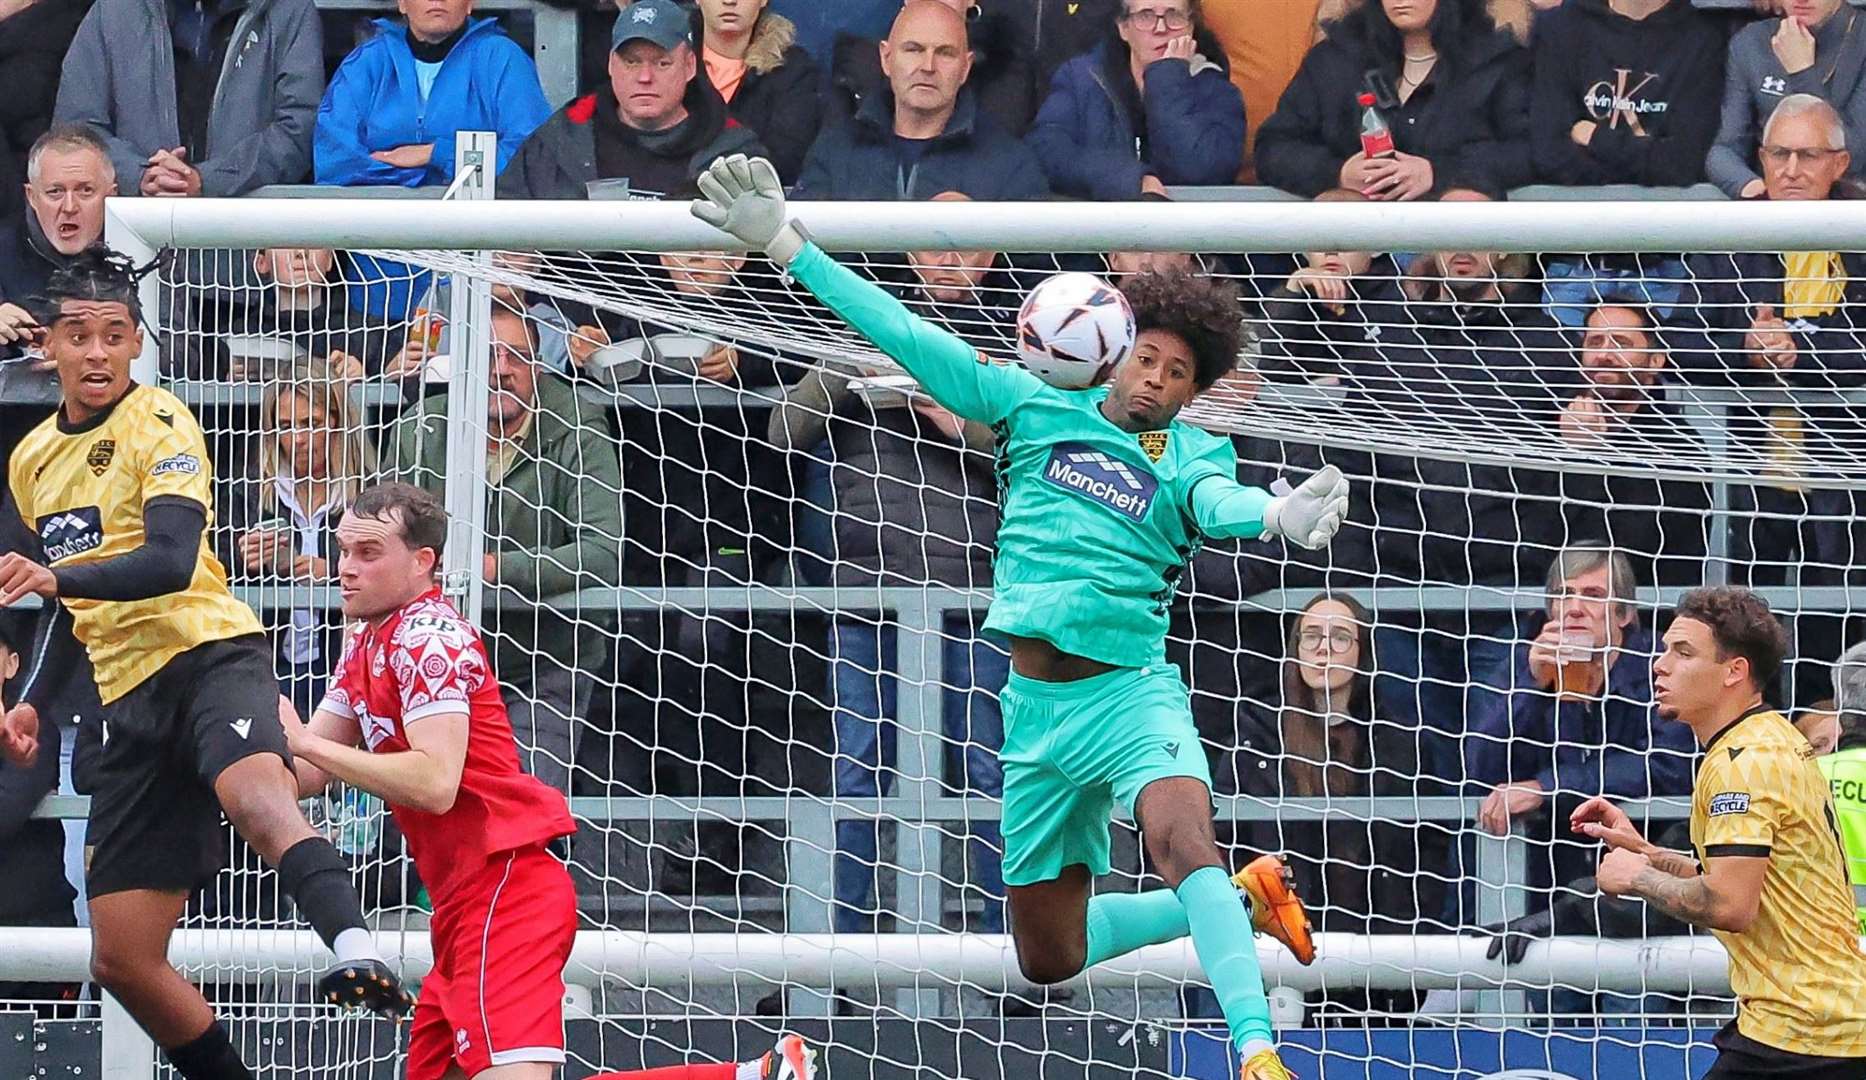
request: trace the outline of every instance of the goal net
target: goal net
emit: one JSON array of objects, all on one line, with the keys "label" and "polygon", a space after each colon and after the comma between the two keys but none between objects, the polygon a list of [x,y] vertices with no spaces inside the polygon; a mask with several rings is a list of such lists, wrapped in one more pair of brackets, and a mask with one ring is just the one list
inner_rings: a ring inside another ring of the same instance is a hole
[{"label": "goal net", "polygon": [[[442,491],[469,526],[450,537],[447,588],[484,628],[528,769],[569,795],[580,827],[568,850],[584,927],[571,971],[570,1076],[645,1064],[756,1057],[785,1028],[829,1044],[830,1076],[1235,1076],[1216,1009],[1187,943],[1153,948],[1046,991],[1021,978],[1005,929],[998,808],[1005,644],[982,632],[996,522],[991,432],[953,417],[794,282],[666,206],[318,202],[122,210],[115,241],[175,250],[150,286],[162,379],[189,400],[211,435],[221,487],[214,544],[274,634],[282,686],[307,709],[335,655],[332,524],[360,484],[390,476]],[[1574,1075],[1694,1075],[1733,1004],[1716,943],[1591,887],[1598,852],[1564,824],[1582,797],[1611,793],[1662,839],[1683,826],[1696,747],[1653,711],[1649,661],[1681,587],[1736,580],[1765,590],[1796,642],[1774,699],[1818,725],[1853,612],[1865,263],[1808,248],[1862,246],[1866,216],[1835,203],[1816,221],[1785,207],[1291,206],[932,206],[801,206],[796,212],[842,259],[992,358],[1013,357],[1012,323],[1025,290],[1051,272],[1193,272],[1224,280],[1248,317],[1241,363],[1183,415],[1234,440],[1245,482],[1279,486],[1333,463],[1352,483],[1350,523],[1322,553],[1258,541],[1207,545],[1178,584],[1169,643],[1213,769],[1220,843],[1238,865],[1265,851],[1288,857],[1321,935],[1313,968],[1258,939],[1287,1061],[1303,1076],[1480,1075],[1521,1067]],[[268,1075],[389,1075],[401,1067],[393,1030],[310,1007],[304,986],[322,961],[264,871],[235,844],[177,947],[237,1015],[248,1056]],[[423,971],[427,897],[380,802],[338,789],[311,806],[352,864],[386,946]],[[1130,820],[1121,819],[1103,891],[1160,887]],[[1559,666],[1530,666],[1529,645],[1553,618]]]}]

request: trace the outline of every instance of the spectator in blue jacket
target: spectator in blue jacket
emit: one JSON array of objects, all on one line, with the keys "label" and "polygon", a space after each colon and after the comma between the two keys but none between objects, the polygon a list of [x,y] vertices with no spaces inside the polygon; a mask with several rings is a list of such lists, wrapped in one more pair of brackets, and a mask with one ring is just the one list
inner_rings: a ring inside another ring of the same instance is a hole
[{"label": "spectator in blue jacket", "polygon": [[1603,794],[1628,799],[1689,793],[1696,747],[1685,727],[1660,720],[1651,685],[1652,631],[1640,625],[1632,602],[1638,583],[1628,556],[1604,546],[1582,545],[1562,551],[1551,566],[1548,582],[1548,619],[1535,638],[1518,644],[1511,659],[1513,692],[1507,697],[1485,697],[1465,741],[1468,778],[1491,789],[1480,808],[1477,824],[1489,834],[1508,835],[1513,820],[1536,812],[1555,794],[1580,798]]},{"label": "spectator in blue jacket", "polygon": [[1044,166],[1052,188],[1060,194],[1103,200],[1133,199],[1145,194],[1164,195],[1166,185],[1213,185],[1233,183],[1243,162],[1246,122],[1242,97],[1230,80],[1223,51],[1195,39],[1199,27],[1195,0],[1127,0],[1115,19],[1115,32],[1097,48],[1060,67],[1028,137]]},{"label": "spectator in blue jacket", "polygon": [[[456,135],[462,131],[492,131],[498,134],[497,166],[502,169],[526,138],[552,114],[532,59],[490,19],[471,19],[472,0],[399,0],[407,24],[377,19],[377,33],[350,53],[336,71],[321,101],[314,134],[315,180],[322,185],[419,187],[450,184],[454,175]],[[353,258],[356,280],[350,288],[350,306],[376,317],[403,319],[428,286],[428,273],[361,253]]]},{"label": "spectator in blue jacket", "polygon": [[473,0],[401,0],[407,25],[377,19],[377,34],[351,52],[338,69],[322,99],[315,130],[315,174],[318,183],[349,186],[382,185],[413,187],[447,184],[453,179],[457,131],[491,130],[498,133],[498,166],[502,168],[522,143],[551,113],[532,59],[490,19],[469,19]]},{"label": "spectator in blue jacket", "polygon": [[944,192],[956,192],[976,200],[1040,199],[1049,193],[1041,164],[1028,146],[1001,130],[977,105],[976,97],[965,84],[973,63],[964,18],[940,0],[909,0],[879,50],[890,93],[867,95],[853,116],[826,124],[805,159],[793,192],[799,198],[881,200],[927,199]]}]

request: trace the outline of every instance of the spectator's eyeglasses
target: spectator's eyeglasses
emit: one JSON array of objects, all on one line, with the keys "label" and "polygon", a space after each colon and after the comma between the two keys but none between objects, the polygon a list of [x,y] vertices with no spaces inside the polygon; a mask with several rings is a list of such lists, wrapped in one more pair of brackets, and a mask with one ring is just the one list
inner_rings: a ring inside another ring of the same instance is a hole
[{"label": "spectator's eyeglasses", "polygon": [[1763,145],[1761,149],[1761,156],[1768,162],[1775,165],[1785,165],[1797,157],[1803,162],[1811,166],[1819,166],[1835,155],[1844,151],[1827,148],[1801,148],[1772,145]]},{"label": "spectator's eyeglasses", "polygon": [[1333,654],[1342,655],[1352,651],[1358,643],[1358,637],[1352,630],[1342,628],[1327,632],[1317,629],[1303,630],[1298,637],[1298,648],[1306,652],[1316,652],[1321,651],[1325,642]]},{"label": "spectator's eyeglasses", "polygon": [[1173,10],[1149,9],[1125,10],[1121,16],[1122,20],[1136,30],[1158,29],[1163,26],[1170,31],[1183,31],[1190,26],[1191,17],[1188,12]]}]

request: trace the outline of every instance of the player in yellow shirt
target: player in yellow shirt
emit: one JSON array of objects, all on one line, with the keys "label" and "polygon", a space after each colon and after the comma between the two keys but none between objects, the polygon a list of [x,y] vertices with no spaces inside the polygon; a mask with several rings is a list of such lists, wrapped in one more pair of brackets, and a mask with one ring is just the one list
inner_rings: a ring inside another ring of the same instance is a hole
[{"label": "player in yellow shirt", "polygon": [[131,1011],[186,1080],[250,1080],[251,1075],[206,1000],[167,963],[167,943],[190,895],[221,865],[221,812],[279,873],[282,885],[340,962],[319,984],[326,997],[390,1014],[406,1010],[409,998],[373,946],[345,862],[299,812],[269,649],[255,615],[233,596],[204,536],[211,523],[211,469],[202,432],[188,409],[168,392],[131,381],[130,364],[143,348],[135,274],[121,258],[95,246],[52,276],[37,312],[45,355],[57,365],[62,405],[13,452],[0,528],[16,534],[0,550],[0,608],[36,593],[46,604],[20,703],[0,721],[0,753],[23,765],[40,753],[38,710],[55,692],[81,642],[91,659],[104,709],[103,737],[87,830],[93,976]]},{"label": "player in yellow shirt", "polygon": [[1738,998],[1737,1017],[1713,1038],[1720,1054],[1704,1080],[1863,1080],[1866,1076],[1866,955],[1860,951],[1853,901],[1829,787],[1806,737],[1762,699],[1786,652],[1786,635],[1763,599],[1747,589],[1725,586],[1690,590],[1681,599],[1654,668],[1655,697],[1662,716],[1689,725],[1705,751],[1695,781],[1690,832],[1694,853],[1665,850],[1646,842],[1625,813],[1603,798],[1589,799],[1572,816],[1575,830],[1609,845],[1596,876],[1603,893],[1639,897],[1676,919],[1711,930],[1729,953],[1732,986]]}]

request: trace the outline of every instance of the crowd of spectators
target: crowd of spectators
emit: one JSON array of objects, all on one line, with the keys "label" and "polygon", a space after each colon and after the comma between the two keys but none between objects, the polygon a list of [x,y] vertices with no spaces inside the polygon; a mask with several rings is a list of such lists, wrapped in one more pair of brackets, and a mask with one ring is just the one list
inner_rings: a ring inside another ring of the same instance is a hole
[{"label": "crowd of spectators", "polygon": [[[0,389],[34,361],[32,297],[53,269],[103,236],[105,197],[243,196],[273,184],[438,188],[453,182],[457,132],[495,132],[501,199],[689,198],[698,171],[725,154],[767,155],[800,199],[1139,201],[1252,182],[1315,201],[1495,201],[1526,185],[1715,186],[1731,199],[1851,199],[1866,119],[1866,20],[1845,0],[1757,0],[1751,11],[1681,0],[1006,0],[632,0],[597,15],[601,43],[578,95],[553,107],[527,49],[467,0],[401,0],[325,78],[327,14],[301,0],[0,0]],[[1855,585],[1863,538],[1852,493],[1795,479],[1855,460],[1861,422],[1814,392],[1858,388],[1866,366],[1866,267],[1855,252],[1640,255],[1316,251],[1296,257],[1122,253],[1093,266],[1118,284],[1142,272],[1229,272],[1252,319],[1251,361],[1220,386],[1244,410],[1269,386],[1317,391],[1346,423],[1509,442],[1626,465],[1704,454],[1705,438],[1668,391],[1688,385],[1750,392],[1728,415],[1728,442],[1775,469],[1728,491],[1737,529],[1714,536],[1710,483],[1636,468],[1547,469],[1239,436],[1244,480],[1269,485],[1334,462],[1354,480],[1354,514],[1328,553],[1216,544],[1193,558],[1188,591],[1221,602],[1292,588],[1315,596],[1286,617],[1182,611],[1174,643],[1227,790],[1259,798],[1460,794],[1482,799],[1475,830],[1526,830],[1541,846],[1540,885],[1571,880],[1579,848],[1554,835],[1566,799],[1687,792],[1690,733],[1656,719],[1648,669],[1655,630],[1636,590],[1702,581],[1713,550],[1754,584]],[[886,796],[895,780],[904,627],[852,610],[790,635],[821,662],[818,686],[760,665],[771,631],[743,612],[564,613],[548,600],[628,584],[713,587],[783,579],[859,592],[904,585],[985,591],[995,527],[992,434],[868,374],[503,286],[495,289],[487,437],[486,626],[528,768],[564,791],[630,757],[628,783],[649,791],[741,795],[790,765],[748,736],[803,695],[827,704],[822,788],[847,801]],[[432,274],[377,254],[276,248],[186,269],[167,372],[261,385],[255,408],[224,407],[219,555],[241,584],[328,581],[335,523],[366,478],[446,485],[451,325]],[[1471,830],[1427,823],[1335,823],[1300,835],[1287,824],[1239,828],[1239,845],[1288,852],[1327,930],[1407,932],[1419,919],[1470,922],[1458,881]],[[995,796],[1006,654],[961,614],[935,629],[945,688],[935,710],[952,788]],[[1041,266],[1005,252],[894,255],[882,282],[915,309],[991,350]],[[769,303],[770,267],[734,254],[614,258],[612,268],[695,304]],[[318,699],[338,630],[320,609],[270,612],[280,677],[302,712]],[[884,835],[865,817],[836,830],[834,925],[853,931],[875,918]],[[1547,592],[1546,610],[1367,611],[1346,589],[1417,584]],[[630,379],[782,391],[704,411],[612,407],[584,390]],[[1793,705],[1825,697],[1846,630],[1839,615],[1802,614]],[[970,825],[967,880],[982,929],[1003,928],[995,829]],[[0,775],[0,802],[36,801],[58,778]],[[499,268],[520,276],[575,268],[553,257],[502,254]],[[0,452],[18,438],[20,406],[0,404]],[[684,843],[738,870],[704,829]],[[17,651],[0,632],[0,683]]]}]

